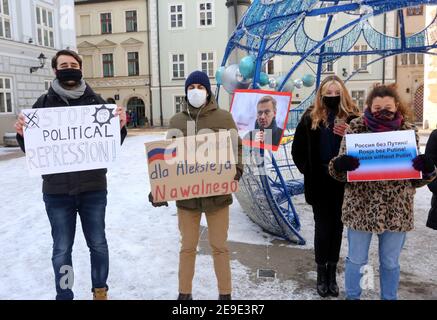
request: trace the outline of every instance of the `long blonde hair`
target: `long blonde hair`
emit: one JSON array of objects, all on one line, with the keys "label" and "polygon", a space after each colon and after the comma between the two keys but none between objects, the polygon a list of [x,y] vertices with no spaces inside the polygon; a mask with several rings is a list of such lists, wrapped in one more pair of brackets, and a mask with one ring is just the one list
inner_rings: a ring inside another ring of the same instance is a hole
[{"label": "long blonde hair", "polygon": [[333,76],[329,76],[322,81],[316,94],[314,105],[310,113],[311,121],[312,119],[311,129],[316,130],[318,126],[322,123],[323,125],[328,126],[327,117],[328,119],[328,110],[326,106],[323,101],[323,97],[330,85],[335,84],[340,88],[340,105],[339,112],[337,116],[340,118],[346,118],[352,114],[355,115],[359,115],[360,111],[352,99],[342,80],[338,76],[334,75]]}]

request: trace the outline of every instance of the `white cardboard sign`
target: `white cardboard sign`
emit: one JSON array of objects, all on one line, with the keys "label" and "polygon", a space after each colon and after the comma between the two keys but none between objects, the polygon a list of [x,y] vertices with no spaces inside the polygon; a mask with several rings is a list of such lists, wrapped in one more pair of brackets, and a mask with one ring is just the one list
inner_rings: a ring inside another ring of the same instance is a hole
[{"label": "white cardboard sign", "polygon": [[106,168],[115,162],[120,152],[120,126],[119,117],[114,115],[117,105],[96,105],[48,108],[26,109],[22,111],[26,120],[26,126],[24,130],[24,136],[26,152],[26,161],[30,175],[38,175],[60,173]]}]

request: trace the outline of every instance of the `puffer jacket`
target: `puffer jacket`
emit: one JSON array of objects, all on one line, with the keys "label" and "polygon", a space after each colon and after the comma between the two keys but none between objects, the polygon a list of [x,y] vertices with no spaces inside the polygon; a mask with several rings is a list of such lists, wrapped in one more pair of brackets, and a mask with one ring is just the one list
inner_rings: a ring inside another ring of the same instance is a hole
[{"label": "puffer jacket", "polygon": [[[188,136],[187,128],[189,124],[194,127],[196,133],[203,129],[209,129],[217,132],[222,129],[232,130],[231,135],[237,135],[237,128],[230,112],[218,108],[218,106],[214,96],[211,94],[209,101],[204,107],[197,109],[191,106],[185,101],[183,107],[183,111],[176,114],[170,119],[169,131],[167,133],[167,139],[181,136],[178,131],[182,132],[184,136]],[[199,210],[203,212],[212,212],[232,204],[233,199],[231,194],[214,196],[181,200],[176,201],[176,207],[191,210]],[[241,173],[243,172],[242,155],[242,143],[240,137],[238,137],[238,157],[237,170]],[[236,155],[237,150],[234,151]]]},{"label": "puffer jacket", "polygon": [[[397,232],[404,232],[411,231],[414,227],[414,196],[416,192],[416,188],[424,186],[430,182],[435,178],[436,174],[434,171],[430,176],[423,177],[423,179],[403,180],[372,181],[364,182],[352,182],[346,183],[342,212],[342,220],[345,226],[354,230],[376,233],[380,234],[386,231]],[[347,181],[347,176],[346,172],[337,172],[334,168],[334,161],[339,157],[346,154],[346,148],[345,139],[343,138],[338,156],[332,159],[329,164],[329,172],[331,176],[340,181]],[[347,134],[371,133],[365,124],[363,116],[351,121]],[[401,126],[400,130],[416,130],[416,142],[419,143],[419,138],[415,126],[405,121]]]}]

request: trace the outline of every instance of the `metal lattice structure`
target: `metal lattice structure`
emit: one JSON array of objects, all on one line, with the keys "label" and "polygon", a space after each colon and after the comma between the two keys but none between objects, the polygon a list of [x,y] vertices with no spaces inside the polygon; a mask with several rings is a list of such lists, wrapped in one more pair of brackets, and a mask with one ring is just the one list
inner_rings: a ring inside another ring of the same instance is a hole
[{"label": "metal lattice structure", "polygon": [[[303,180],[293,163],[291,156],[291,144],[293,132],[302,114],[313,102],[316,90],[320,84],[324,63],[337,61],[340,57],[370,54],[377,57],[369,62],[364,67],[391,56],[408,53],[434,54],[430,50],[437,48],[437,44],[431,33],[436,18],[423,30],[415,34],[407,36],[403,9],[421,5],[437,5],[437,0],[339,0],[327,1],[305,0],[255,0],[243,16],[228,43],[222,63],[224,67],[234,50],[243,51],[256,57],[256,65],[251,88],[259,88],[261,68],[268,60],[277,55],[294,57],[295,61],[277,87],[278,92],[282,90],[286,84],[302,65],[308,65],[313,71],[315,78],[315,89],[296,107],[291,110],[287,127],[289,136],[285,137],[279,150],[274,154],[268,151],[256,151],[260,153],[254,157],[254,150],[245,148],[245,157],[259,158],[263,161],[246,161],[245,173],[240,184],[241,188],[237,198],[249,217],[267,231],[299,244],[304,244],[305,240],[299,233],[301,225],[292,200],[294,195],[303,193]],[[398,18],[400,35],[396,37],[385,34],[373,26],[368,19],[394,11]],[[327,18],[323,24],[318,39],[314,39],[308,34],[306,20],[326,14]],[[339,13],[348,15],[347,23],[333,30],[332,26],[334,17]],[[352,49],[359,39],[364,39],[369,49],[365,51],[356,51]],[[355,76],[360,68],[349,75],[346,81]],[[291,45],[294,49],[286,49]]]}]

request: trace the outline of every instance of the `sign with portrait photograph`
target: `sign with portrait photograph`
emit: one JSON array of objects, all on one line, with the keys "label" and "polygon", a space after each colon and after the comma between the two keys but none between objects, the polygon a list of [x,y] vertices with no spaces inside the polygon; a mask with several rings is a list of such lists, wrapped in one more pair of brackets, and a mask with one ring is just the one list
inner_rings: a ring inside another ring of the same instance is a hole
[{"label": "sign with portrait photograph", "polygon": [[292,95],[288,92],[278,92],[262,90],[235,90],[230,110],[244,144],[253,147],[277,151],[285,130],[288,118]]}]

